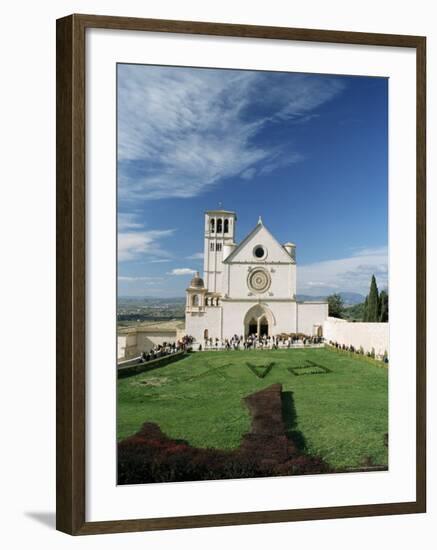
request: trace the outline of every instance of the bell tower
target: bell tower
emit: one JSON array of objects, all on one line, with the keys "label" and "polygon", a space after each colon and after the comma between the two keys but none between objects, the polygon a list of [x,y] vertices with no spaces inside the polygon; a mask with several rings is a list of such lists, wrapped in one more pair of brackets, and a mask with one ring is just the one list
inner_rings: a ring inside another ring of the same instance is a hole
[{"label": "bell tower", "polygon": [[235,212],[218,209],[206,211],[205,216],[204,255],[204,277],[205,285],[209,292],[218,293],[222,293],[222,282],[223,268],[222,264],[224,257],[224,253],[234,246],[235,227],[237,219]]}]

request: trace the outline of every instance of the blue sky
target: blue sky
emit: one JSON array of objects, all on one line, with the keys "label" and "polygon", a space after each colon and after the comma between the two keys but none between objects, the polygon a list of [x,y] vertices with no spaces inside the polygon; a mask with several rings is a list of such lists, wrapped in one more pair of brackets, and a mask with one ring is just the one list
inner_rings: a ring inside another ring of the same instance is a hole
[{"label": "blue sky", "polygon": [[388,199],[388,80],[383,78],[134,65],[118,64],[118,275],[119,295],[169,297],[182,296],[193,271],[203,271],[203,211],[220,206],[237,212],[237,243],[255,226],[259,215],[280,243],[291,241],[297,244],[298,293],[316,295],[345,291],[367,293],[371,275],[375,273],[380,288],[387,287]]}]

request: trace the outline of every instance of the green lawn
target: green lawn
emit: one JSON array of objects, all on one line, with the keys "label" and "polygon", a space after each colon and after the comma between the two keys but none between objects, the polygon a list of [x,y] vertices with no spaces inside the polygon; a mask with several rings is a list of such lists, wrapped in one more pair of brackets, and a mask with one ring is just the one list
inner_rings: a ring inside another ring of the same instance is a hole
[{"label": "green lawn", "polygon": [[320,456],[334,468],[360,467],[368,457],[376,464],[388,464],[387,449],[384,444],[384,435],[388,430],[388,369],[375,363],[327,349],[207,352],[190,354],[186,358],[164,367],[127,378],[118,381],[118,437],[121,439],[136,432],[145,421],[156,422],[169,437],[183,439],[197,447],[231,448],[238,447],[242,435],[250,429],[250,415],[241,402],[242,397],[278,382],[282,384],[285,394],[284,413],[290,432],[308,453]]}]

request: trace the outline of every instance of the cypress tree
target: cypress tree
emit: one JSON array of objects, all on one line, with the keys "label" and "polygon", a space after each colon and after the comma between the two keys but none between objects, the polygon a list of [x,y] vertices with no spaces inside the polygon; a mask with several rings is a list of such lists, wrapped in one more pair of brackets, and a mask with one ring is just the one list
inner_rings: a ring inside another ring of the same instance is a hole
[{"label": "cypress tree", "polygon": [[388,322],[388,316],[389,312],[388,307],[388,296],[387,292],[383,290],[380,294],[379,298],[380,306],[379,321],[382,322]]},{"label": "cypress tree", "polygon": [[368,322],[378,322],[379,318],[379,299],[378,290],[375,277],[376,276],[372,275],[370,290],[368,297],[367,308],[367,312]]}]

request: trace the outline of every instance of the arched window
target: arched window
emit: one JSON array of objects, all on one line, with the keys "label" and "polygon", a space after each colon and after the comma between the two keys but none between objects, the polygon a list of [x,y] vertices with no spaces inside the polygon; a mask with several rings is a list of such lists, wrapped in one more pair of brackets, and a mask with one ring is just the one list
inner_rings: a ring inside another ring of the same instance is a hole
[{"label": "arched window", "polygon": [[215,229],[215,220],[213,219],[211,219],[210,226],[211,233],[214,233]]},{"label": "arched window", "polygon": [[217,222],[217,233],[222,233],[222,219],[218,219]]},{"label": "arched window", "polygon": [[225,234],[229,232],[229,221],[230,220],[226,219],[224,221],[224,232]]},{"label": "arched window", "polygon": [[199,306],[199,297],[196,293],[194,296],[193,294],[192,301],[192,306],[197,307]]}]

